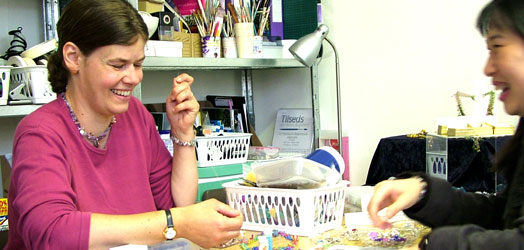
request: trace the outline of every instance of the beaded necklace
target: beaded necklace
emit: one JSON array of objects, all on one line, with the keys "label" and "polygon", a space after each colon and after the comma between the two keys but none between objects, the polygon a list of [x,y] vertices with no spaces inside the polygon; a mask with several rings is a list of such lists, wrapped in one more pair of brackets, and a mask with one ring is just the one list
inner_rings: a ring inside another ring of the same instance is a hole
[{"label": "beaded necklace", "polygon": [[77,117],[76,116],[73,111],[71,106],[65,97],[65,93],[61,93],[60,95],[66,104],[70,113],[72,119],[81,135],[85,137],[97,148],[99,147],[99,141],[106,137],[114,124],[116,123],[116,119],[114,115],[111,121],[105,131],[99,136],[95,136],[91,133],[86,131],[85,130],[80,124]]}]

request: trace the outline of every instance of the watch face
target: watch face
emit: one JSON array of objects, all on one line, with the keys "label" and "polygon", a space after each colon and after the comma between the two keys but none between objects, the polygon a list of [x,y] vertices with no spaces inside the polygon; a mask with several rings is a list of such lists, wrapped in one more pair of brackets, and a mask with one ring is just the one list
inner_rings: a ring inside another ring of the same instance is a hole
[{"label": "watch face", "polygon": [[172,228],[167,228],[164,233],[166,239],[170,240],[174,239],[174,238],[176,235],[176,231]]}]

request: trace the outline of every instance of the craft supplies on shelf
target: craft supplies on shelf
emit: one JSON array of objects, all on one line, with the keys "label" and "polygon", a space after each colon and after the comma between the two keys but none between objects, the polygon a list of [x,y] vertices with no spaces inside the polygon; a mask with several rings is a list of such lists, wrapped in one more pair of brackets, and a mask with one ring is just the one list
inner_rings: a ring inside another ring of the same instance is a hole
[{"label": "craft supplies on shelf", "polygon": [[322,232],[340,227],[343,220],[344,204],[346,189],[350,182],[343,181],[338,184],[314,189],[306,189],[302,190],[250,187],[240,185],[240,181],[234,181],[223,184],[227,194],[228,204],[234,208],[240,210],[243,214],[244,220],[242,229],[247,230],[264,231],[270,229],[275,229],[285,231],[286,233],[304,236],[311,236]]},{"label": "craft supplies on shelf", "polygon": [[201,167],[205,167],[238,163],[243,163],[247,161],[249,146],[252,133],[225,133],[215,136],[196,136],[196,146],[198,166]]}]

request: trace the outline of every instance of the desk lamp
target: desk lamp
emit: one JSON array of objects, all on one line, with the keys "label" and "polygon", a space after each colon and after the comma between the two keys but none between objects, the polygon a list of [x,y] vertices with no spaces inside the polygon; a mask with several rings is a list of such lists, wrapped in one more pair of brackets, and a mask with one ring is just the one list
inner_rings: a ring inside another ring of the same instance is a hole
[{"label": "desk lamp", "polygon": [[331,40],[327,38],[327,35],[329,30],[327,26],[322,23],[315,31],[302,37],[295,42],[289,49],[290,53],[299,61],[304,65],[308,67],[312,66],[316,63],[316,59],[319,55],[322,43],[324,39],[330,44],[334,52],[336,65],[336,83],[337,105],[338,136],[339,152],[342,156],[342,126],[340,105],[340,87],[339,64],[339,60],[337,51],[335,46]]}]

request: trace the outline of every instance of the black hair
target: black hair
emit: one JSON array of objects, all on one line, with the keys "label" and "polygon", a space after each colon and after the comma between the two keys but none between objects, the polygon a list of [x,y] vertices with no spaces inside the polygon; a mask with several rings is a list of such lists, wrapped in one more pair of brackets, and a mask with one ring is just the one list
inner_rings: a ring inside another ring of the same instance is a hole
[{"label": "black hair", "polygon": [[486,36],[491,26],[492,27],[503,30],[508,30],[514,32],[524,38],[524,1],[520,0],[494,0],[486,5],[483,9],[478,17],[477,22],[477,27],[483,36]]},{"label": "black hair", "polygon": [[88,56],[97,48],[109,45],[130,45],[137,41],[140,37],[146,42],[148,38],[148,30],[146,25],[137,10],[125,0],[72,0],[65,7],[57,23],[58,43],[58,50],[50,56],[48,62],[48,78],[54,92],[59,93],[65,92],[70,74],[63,62],[62,50],[65,43],[70,42],[74,43],[84,55]]}]

